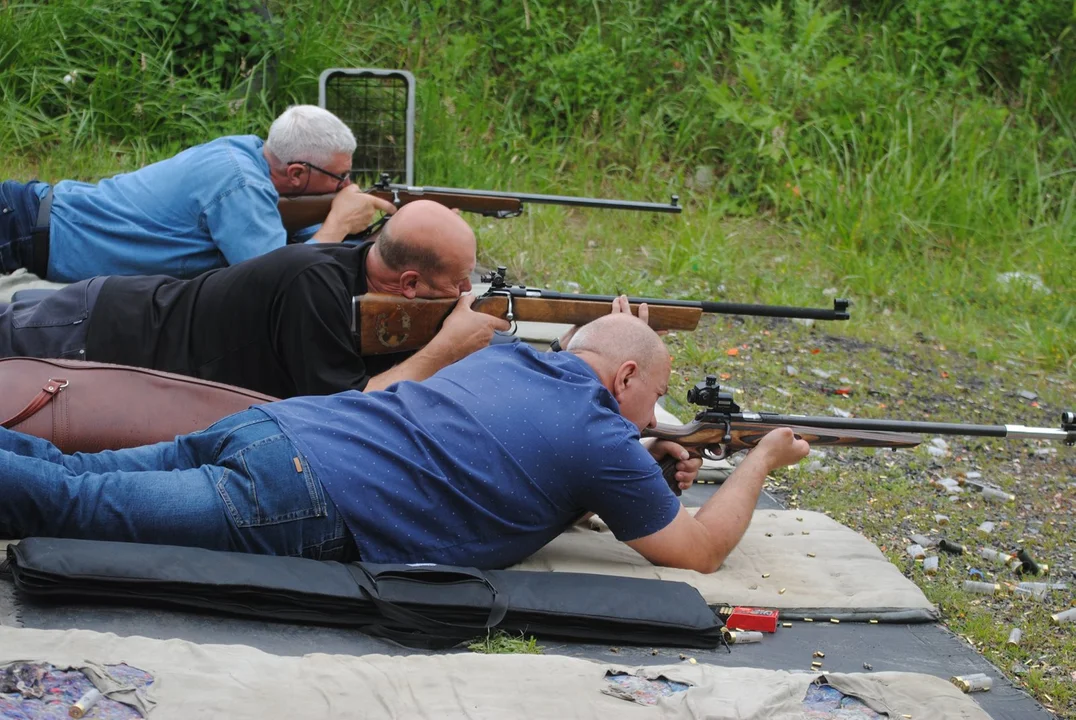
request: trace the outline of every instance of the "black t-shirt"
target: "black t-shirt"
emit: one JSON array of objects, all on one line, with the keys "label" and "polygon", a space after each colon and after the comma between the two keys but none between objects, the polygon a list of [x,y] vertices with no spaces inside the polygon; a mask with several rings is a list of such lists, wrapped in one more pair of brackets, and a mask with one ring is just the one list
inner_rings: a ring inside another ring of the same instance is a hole
[{"label": "black t-shirt", "polygon": [[352,334],[353,313],[352,297],[366,293],[365,262],[371,243],[359,245],[290,245],[230,267],[214,270],[187,281],[161,276],[107,278],[91,314],[87,332],[87,359],[157,369],[244,387],[277,397],[327,394],[366,387],[370,370],[358,354]]}]

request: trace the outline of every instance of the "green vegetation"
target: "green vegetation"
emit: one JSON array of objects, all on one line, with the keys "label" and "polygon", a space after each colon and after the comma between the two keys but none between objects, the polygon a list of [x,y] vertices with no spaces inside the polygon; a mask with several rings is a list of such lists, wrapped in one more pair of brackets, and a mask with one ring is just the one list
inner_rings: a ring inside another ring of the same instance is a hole
[{"label": "green vegetation", "polygon": [[483,654],[543,654],[543,647],[538,645],[535,638],[521,634],[517,637],[501,631],[488,632],[486,637],[477,639],[466,646],[473,652]]},{"label": "green vegetation", "polygon": [[[252,0],[57,0],[48,4],[11,2],[0,8],[0,147],[14,176],[91,178],[143,164],[225,132],[263,132],[272,116],[290,102],[315,100],[317,74],[329,66],[407,67],[419,77],[418,179],[423,183],[652,198],[679,192],[689,209],[681,221],[550,211],[482,233],[485,257],[527,256],[512,268],[535,284],[565,278],[593,291],[624,289],[749,300],[815,303],[829,287],[857,301],[856,329],[871,336],[879,313],[899,330],[920,329],[992,357],[1013,356],[1076,373],[1074,275],[1076,250],[1076,36],[1071,2],[1023,0],[1004,4],[959,0],[868,3],[792,0],[782,3],[626,0],[501,3],[489,0],[273,2],[268,22]],[[1037,276],[1049,291],[1034,291],[1034,281],[998,282],[1007,271]]]},{"label": "green vegetation", "polygon": [[[843,371],[882,395],[856,399],[857,413],[1048,425],[1072,398],[1076,363],[1076,21],[1071,0],[904,0],[753,3],[746,0],[525,0],[273,1],[270,22],[250,0],[13,0],[0,5],[0,151],[11,176],[92,179],[142,165],[223,133],[264,133],[272,117],[291,102],[315,102],[317,74],[327,67],[400,67],[418,76],[418,181],[428,184],[648,199],[680,194],[687,209],[680,218],[531,207],[523,219],[476,222],[484,264],[506,264],[522,282],[586,291],[828,306],[832,294],[853,298],[853,321],[825,328]],[[884,472],[867,460],[824,473],[785,473],[791,501],[832,514],[868,534],[943,607],[947,623],[976,642],[1007,673],[1014,661],[1031,663],[1017,679],[1066,716],[1076,718],[1071,679],[1076,647],[1072,632],[1048,627],[1041,608],[965,597],[953,588],[966,569],[949,562],[933,580],[906,562],[901,541],[908,532],[930,532],[932,513],[951,505],[921,481],[943,471],[920,453]],[[783,375],[785,363],[808,367],[800,351],[820,337],[799,325],[723,322],[673,341],[680,373],[675,396],[702,371],[728,373],[753,408],[825,412],[828,403],[810,383]],[[1062,452],[1030,473],[1012,464],[1012,452],[980,469],[1028,502],[999,531],[1007,543],[1030,542],[1053,558],[1073,547],[1071,488],[1050,485],[1073,473]],[[1044,396],[1042,408],[1013,407],[995,391],[1020,386]],[[1026,612],[1028,649],[1005,648],[1003,630]],[[962,527],[974,527],[987,510],[959,505]],[[726,348],[757,343],[760,351],[728,358]],[[1024,514],[1048,523],[1032,536]],[[987,447],[976,444],[968,457],[990,457]],[[779,336],[798,346],[771,348]]]}]

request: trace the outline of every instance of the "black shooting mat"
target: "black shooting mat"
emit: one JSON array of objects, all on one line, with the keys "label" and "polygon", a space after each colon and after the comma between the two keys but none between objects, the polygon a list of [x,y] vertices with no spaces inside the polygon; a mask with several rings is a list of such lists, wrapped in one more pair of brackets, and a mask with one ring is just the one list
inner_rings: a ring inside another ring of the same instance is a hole
[{"label": "black shooting mat", "polygon": [[[897,671],[921,673],[942,677],[980,672],[991,676],[995,684],[989,692],[974,694],[975,701],[995,720],[1048,720],[1054,717],[1023,691],[1010,684],[989,662],[961,639],[937,624],[891,624],[833,623],[818,621],[812,623],[794,622],[792,628],[779,628],[775,635],[765,635],[762,643],[710,650],[597,645],[539,640],[546,653],[589,659],[620,665],[660,665],[683,657],[719,666],[739,666],[788,670],[809,670],[814,651],[824,651],[823,671],[852,673],[874,671]],[[244,644],[278,655],[299,656],[310,653],[357,655],[378,654],[392,655],[427,654],[431,652],[403,647],[348,629],[306,626],[179,611],[98,605],[48,604],[14,597],[10,581],[0,581],[0,624],[41,629],[80,629],[161,639],[177,638],[203,644]],[[718,488],[712,484],[690,488],[682,497],[686,505],[700,506]],[[757,504],[760,509],[783,509],[783,504],[766,492]]]}]

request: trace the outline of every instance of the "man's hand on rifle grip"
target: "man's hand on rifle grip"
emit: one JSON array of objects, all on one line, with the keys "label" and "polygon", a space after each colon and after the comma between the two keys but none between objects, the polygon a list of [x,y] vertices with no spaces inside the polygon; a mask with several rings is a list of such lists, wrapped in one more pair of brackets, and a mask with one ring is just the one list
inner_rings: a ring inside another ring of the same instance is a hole
[{"label": "man's hand on rifle grip", "polygon": [[364,192],[355,185],[350,185],[338,191],[332,201],[329,213],[321,229],[315,235],[313,239],[322,242],[338,242],[348,236],[359,233],[370,225],[379,211],[388,214],[395,214],[396,208],[391,202]]},{"label": "man's hand on rifle grip", "polygon": [[[671,441],[659,440],[647,448],[650,453],[660,464],[667,482],[677,495],[691,486],[697,477],[703,462],[701,456],[692,454],[684,447]],[[674,469],[675,475],[670,471]]]}]

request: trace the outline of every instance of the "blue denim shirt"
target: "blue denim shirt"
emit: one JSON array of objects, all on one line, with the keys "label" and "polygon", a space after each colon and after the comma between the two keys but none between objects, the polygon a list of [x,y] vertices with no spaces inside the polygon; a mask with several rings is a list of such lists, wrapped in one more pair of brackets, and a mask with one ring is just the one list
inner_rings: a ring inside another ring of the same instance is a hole
[{"label": "blue denim shirt", "polygon": [[[50,224],[49,280],[70,282],[98,275],[141,275],[160,274],[186,279],[218,267],[234,264],[285,245],[286,236],[277,207],[278,194],[270,180],[268,164],[262,153],[263,141],[255,136],[226,136],[186,150],[169,159],[92,184],[65,180],[55,185]],[[48,186],[37,187],[42,197]]]}]

